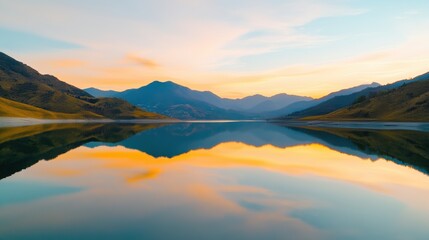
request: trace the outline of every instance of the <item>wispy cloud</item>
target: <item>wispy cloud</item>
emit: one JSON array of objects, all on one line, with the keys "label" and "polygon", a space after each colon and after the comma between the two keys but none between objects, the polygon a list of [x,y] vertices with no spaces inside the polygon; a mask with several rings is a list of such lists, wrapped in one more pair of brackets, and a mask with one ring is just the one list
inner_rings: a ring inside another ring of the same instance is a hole
[{"label": "wispy cloud", "polygon": [[155,61],[151,59],[142,57],[135,55],[131,54],[127,54],[129,55],[126,55],[126,59],[130,61],[138,64],[144,67],[151,68],[151,69],[156,68],[158,68],[160,65]]},{"label": "wispy cloud", "polygon": [[[168,0],[151,1],[133,0],[122,2],[105,0],[102,5],[95,1],[42,1],[34,4],[18,1],[3,1],[0,17],[0,47],[5,50],[8,45],[10,54],[18,53],[18,57],[44,72],[55,74],[67,81],[80,87],[94,86],[119,89],[141,86],[155,80],[173,80],[197,89],[210,89],[223,96],[235,97],[257,93],[270,95],[280,92],[317,96],[341,88],[372,81],[385,82],[404,76],[410,77],[426,68],[429,63],[426,56],[429,51],[425,43],[429,36],[426,30],[429,25],[429,18],[420,13],[429,11],[426,4],[409,3],[406,7],[392,2],[392,7],[385,8],[372,1],[302,0],[233,1],[221,0],[196,1]],[[396,20],[394,16],[401,16],[398,12],[406,16],[406,20]],[[406,42],[413,38],[418,38],[412,45]],[[26,52],[35,49],[46,49],[41,52]],[[46,50],[70,49],[73,51],[48,51]],[[2,30],[6,26],[9,32]]]}]

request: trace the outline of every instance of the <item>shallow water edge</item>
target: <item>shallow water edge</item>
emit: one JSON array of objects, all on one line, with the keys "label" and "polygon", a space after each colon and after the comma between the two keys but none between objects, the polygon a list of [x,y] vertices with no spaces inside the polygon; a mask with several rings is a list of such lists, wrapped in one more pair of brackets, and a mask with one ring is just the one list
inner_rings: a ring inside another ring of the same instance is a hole
[{"label": "shallow water edge", "polygon": [[346,121],[342,122],[338,121],[290,121],[292,120],[282,121],[256,120],[189,120],[167,119],[125,119],[121,120],[103,119],[42,119],[26,118],[4,117],[0,117],[0,127],[12,127],[45,124],[79,123],[130,123],[137,124],[160,123],[217,123],[240,122],[267,122],[284,126],[305,126],[333,128],[365,129],[396,130],[415,130],[429,132],[429,122],[387,122],[365,121]]}]

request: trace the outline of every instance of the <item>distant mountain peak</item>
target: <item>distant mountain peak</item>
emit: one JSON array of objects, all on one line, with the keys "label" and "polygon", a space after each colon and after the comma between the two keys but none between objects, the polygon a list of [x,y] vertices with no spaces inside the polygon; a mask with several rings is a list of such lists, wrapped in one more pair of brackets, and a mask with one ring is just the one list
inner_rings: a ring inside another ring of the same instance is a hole
[{"label": "distant mountain peak", "polygon": [[157,80],[153,81],[145,86],[143,86],[139,89],[150,88],[155,88],[160,89],[165,88],[169,89],[170,88],[185,88],[187,87],[178,84],[172,81],[162,81]]},{"label": "distant mountain peak", "polygon": [[[209,119],[256,118],[262,118],[259,114],[284,107],[294,102],[300,101],[311,100],[311,98],[285,94],[286,93],[279,94],[272,97],[268,97],[260,94],[256,94],[246,97],[233,99],[229,98],[222,98],[210,91],[204,91],[194,90],[171,81],[165,81],[155,80],[148,84],[137,89],[129,89],[122,92],[113,92],[113,96],[121,98],[148,110],[168,115],[175,118],[190,119]],[[102,91],[97,91],[93,89],[87,89],[90,93],[96,96],[100,96],[110,94],[110,92]]]},{"label": "distant mountain peak", "polygon": [[237,100],[250,99],[255,98],[264,99],[268,98],[266,96],[259,94],[255,94],[253,95],[248,96],[241,98],[237,98]]},{"label": "distant mountain peak", "polygon": [[179,85],[177,84],[172,81],[168,80],[169,81],[163,81],[156,80],[152,81],[152,82],[148,84],[148,86],[151,85]]},{"label": "distant mountain peak", "polygon": [[382,85],[376,82],[372,82],[371,84],[363,84],[349,88],[333,92],[317,100],[321,101],[325,101],[333,98],[337,96],[348,95],[353,93],[358,92],[367,88],[372,88],[381,86]]}]

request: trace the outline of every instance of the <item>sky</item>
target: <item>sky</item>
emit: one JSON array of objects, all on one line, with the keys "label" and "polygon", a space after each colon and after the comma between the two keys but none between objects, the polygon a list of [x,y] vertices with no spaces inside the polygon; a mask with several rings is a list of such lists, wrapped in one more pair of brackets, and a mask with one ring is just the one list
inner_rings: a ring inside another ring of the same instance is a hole
[{"label": "sky", "polygon": [[5,53],[31,66],[40,72],[54,75],[64,81],[81,88],[94,87],[102,89],[122,90],[141,87],[155,80],[164,81],[170,80],[197,90],[209,90],[223,97],[237,98],[255,94],[272,95],[283,93],[315,97],[320,97],[333,91],[371,82],[388,83],[429,72],[429,10],[429,0],[287,0],[212,0],[203,1],[193,0],[129,0],[125,1],[107,0],[0,0],[0,51]]}]

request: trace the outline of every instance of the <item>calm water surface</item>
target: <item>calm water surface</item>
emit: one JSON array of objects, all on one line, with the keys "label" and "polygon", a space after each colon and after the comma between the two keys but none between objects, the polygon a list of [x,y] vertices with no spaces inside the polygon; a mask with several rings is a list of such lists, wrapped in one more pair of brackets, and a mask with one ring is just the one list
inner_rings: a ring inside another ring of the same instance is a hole
[{"label": "calm water surface", "polygon": [[405,130],[359,130],[305,127],[289,127],[266,123],[189,123],[164,125],[158,124],[135,125],[127,124],[68,124],[32,126],[0,129],[0,239],[429,239],[429,133]]}]

